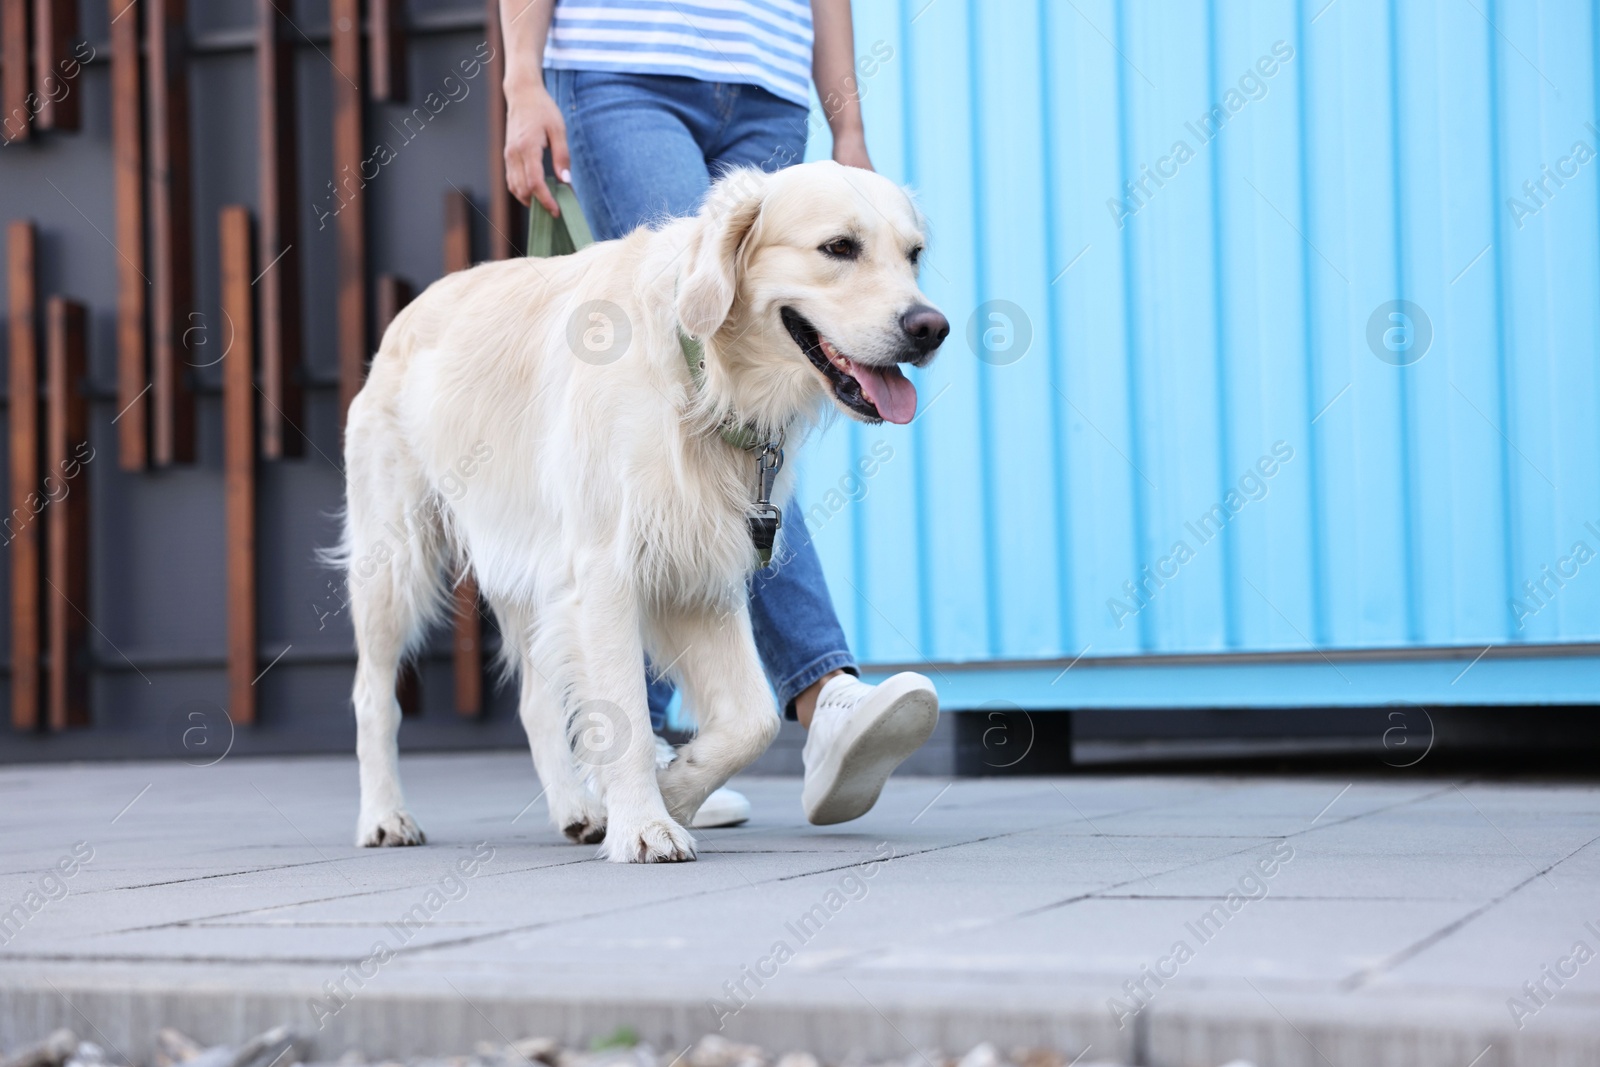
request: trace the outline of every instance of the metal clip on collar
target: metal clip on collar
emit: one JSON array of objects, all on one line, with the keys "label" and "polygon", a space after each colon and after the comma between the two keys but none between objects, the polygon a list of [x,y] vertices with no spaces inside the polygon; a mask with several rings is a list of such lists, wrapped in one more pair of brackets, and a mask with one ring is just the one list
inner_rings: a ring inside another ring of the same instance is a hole
[{"label": "metal clip on collar", "polygon": [[757,469],[756,500],[747,512],[747,526],[761,566],[767,567],[771,562],[776,535],[781,525],[781,510],[770,502],[776,478],[784,462],[783,441],[781,434],[777,440],[766,444],[758,456]]}]

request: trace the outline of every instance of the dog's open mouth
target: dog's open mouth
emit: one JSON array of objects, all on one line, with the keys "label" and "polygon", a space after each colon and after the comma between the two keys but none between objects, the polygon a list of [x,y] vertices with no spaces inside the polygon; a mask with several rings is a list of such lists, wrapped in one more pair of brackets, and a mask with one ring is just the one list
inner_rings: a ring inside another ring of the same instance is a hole
[{"label": "dog's open mouth", "polygon": [[801,315],[790,307],[781,309],[782,320],[799,347],[830,384],[839,403],[863,418],[874,422],[909,423],[916,414],[917,396],[915,388],[896,365],[881,367],[857,362],[841,352]]}]

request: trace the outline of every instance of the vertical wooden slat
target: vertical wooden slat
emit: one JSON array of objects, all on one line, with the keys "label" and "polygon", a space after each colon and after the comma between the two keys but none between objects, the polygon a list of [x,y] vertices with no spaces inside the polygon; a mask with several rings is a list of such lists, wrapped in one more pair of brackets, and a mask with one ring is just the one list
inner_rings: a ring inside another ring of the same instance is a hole
[{"label": "vertical wooden slat", "polygon": [[471,246],[471,221],[473,207],[467,193],[456,190],[452,190],[444,195],[443,268],[446,274],[467,269],[472,265]]},{"label": "vertical wooden slat", "polygon": [[[462,575],[455,588],[453,661],[456,711],[463,716],[476,716],[482,712],[482,686],[483,664],[481,649],[481,618],[478,608],[479,595],[474,578],[469,573]],[[471,266],[471,226],[472,204],[465,193],[453,190],[444,197],[444,245],[443,266],[446,273],[463,270]]]},{"label": "vertical wooden slat", "polygon": [[257,96],[259,145],[260,218],[257,268],[261,326],[259,425],[263,458],[274,459],[304,454],[304,438],[299,429],[303,421],[300,251],[297,247],[299,202],[293,31],[277,0],[257,0]]},{"label": "vertical wooden slat", "polygon": [[421,687],[420,676],[416,663],[412,661],[406,661],[401,664],[396,677],[395,696],[403,717],[414,718],[421,714]]},{"label": "vertical wooden slat", "polygon": [[403,0],[371,0],[369,50],[370,96],[373,100],[391,102],[404,100],[407,92],[406,41],[403,17]]},{"label": "vertical wooden slat", "polygon": [[28,21],[29,0],[0,0],[0,109],[4,109],[0,121],[0,134],[6,142],[27,140],[31,134],[32,115],[28,101],[31,85],[29,57],[30,43]]},{"label": "vertical wooden slat", "polygon": [[48,588],[46,593],[49,660],[48,717],[52,731],[89,724],[88,610],[89,606],[89,490],[82,466],[93,456],[88,449],[86,310],[83,304],[55,296],[47,304],[47,413],[45,478]]},{"label": "vertical wooden slat", "polygon": [[499,0],[486,0],[486,26],[488,42],[493,56],[488,65],[486,84],[489,138],[488,155],[488,214],[489,224],[487,258],[491,260],[507,259],[515,255],[514,236],[518,231],[518,206],[506,183],[504,153],[507,123],[507,111],[503,85],[505,66],[505,51],[499,16]]},{"label": "vertical wooden slat", "polygon": [[232,343],[223,361],[223,430],[226,555],[229,718],[236,724],[254,723],[256,717],[257,637],[255,504],[254,331],[250,213],[246,207],[233,205],[222,208],[219,217],[222,309],[226,320],[232,324]]},{"label": "vertical wooden slat", "polygon": [[128,8],[139,0],[108,0],[111,44],[111,106],[118,285],[117,314],[117,417],[119,466],[125,470],[140,470],[146,467],[149,396],[146,337],[147,285],[145,244],[143,87],[138,13]]},{"label": "vertical wooden slat", "polygon": [[36,511],[42,499],[38,496],[39,452],[36,254],[34,229],[28,221],[13,221],[8,228],[9,326],[9,371],[8,376],[11,510],[2,527],[10,546],[12,598],[12,723],[18,729],[36,729],[39,724],[40,698],[40,549]]},{"label": "vertical wooden slat", "polygon": [[148,19],[146,45],[149,137],[152,310],[152,461],[159,466],[193,461],[195,445],[195,407],[182,340],[192,308],[193,263],[189,163],[189,141],[185,30],[185,0],[140,0]]},{"label": "vertical wooden slat", "polygon": [[461,576],[454,593],[453,662],[455,709],[460,716],[475,717],[482,712],[482,693],[483,663],[481,647],[481,617],[479,613],[479,594],[474,578],[468,573]]},{"label": "vertical wooden slat", "polygon": [[376,302],[376,318],[380,338],[388,326],[404,307],[410,303],[414,295],[413,287],[404,279],[394,274],[383,274],[377,279]]},{"label": "vertical wooden slat", "polygon": [[38,99],[39,110],[35,122],[37,128],[43,130],[76,130],[80,128],[80,93],[66,76],[77,62],[70,54],[71,45],[78,32],[77,0],[34,0],[34,92]]},{"label": "vertical wooden slat", "polygon": [[364,193],[360,170],[363,152],[362,133],[362,54],[360,38],[360,0],[330,0],[332,28],[333,94],[333,153],[334,179],[341,208],[335,220],[337,248],[337,342],[341,428],[349,406],[363,383],[367,350],[366,265]]},{"label": "vertical wooden slat", "polygon": [[[376,284],[376,325],[380,337],[403,308],[413,299],[414,293],[410,284],[401,277],[391,274],[383,274],[378,277]],[[408,661],[401,665],[396,681],[396,698],[404,717],[415,717],[421,713],[421,683],[416,664]]]}]

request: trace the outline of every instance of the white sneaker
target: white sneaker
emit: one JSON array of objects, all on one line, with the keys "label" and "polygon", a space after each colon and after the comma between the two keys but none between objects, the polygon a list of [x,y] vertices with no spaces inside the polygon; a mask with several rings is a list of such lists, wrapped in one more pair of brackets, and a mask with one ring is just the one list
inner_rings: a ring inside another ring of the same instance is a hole
[{"label": "white sneaker", "polygon": [[818,826],[856,819],[872,808],[892,771],[929,738],[937,723],[940,705],[932,681],[920,674],[902,671],[874,687],[846,674],[828,681],[819,694],[803,753],[805,772],[802,800],[807,819]]},{"label": "white sneaker", "polygon": [[[751,813],[751,805],[743,793],[721,786],[709,795],[690,822],[690,829],[704,829],[736,826],[748,821]],[[654,738],[656,749],[656,765],[658,770],[666,767],[677,758],[677,749],[657,734]]]}]

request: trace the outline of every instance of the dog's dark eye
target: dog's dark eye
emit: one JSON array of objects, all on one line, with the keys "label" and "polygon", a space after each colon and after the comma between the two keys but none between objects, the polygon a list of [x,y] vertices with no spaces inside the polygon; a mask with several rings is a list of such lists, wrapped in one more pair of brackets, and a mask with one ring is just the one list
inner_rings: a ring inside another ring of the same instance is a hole
[{"label": "dog's dark eye", "polygon": [[861,246],[855,239],[848,237],[838,237],[820,246],[819,250],[830,257],[838,259],[852,260],[858,257],[861,251]]},{"label": "dog's dark eye", "polygon": [[911,249],[907,254],[910,264],[914,267],[918,267],[923,249],[920,245]]}]

